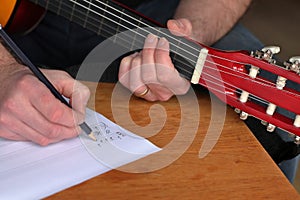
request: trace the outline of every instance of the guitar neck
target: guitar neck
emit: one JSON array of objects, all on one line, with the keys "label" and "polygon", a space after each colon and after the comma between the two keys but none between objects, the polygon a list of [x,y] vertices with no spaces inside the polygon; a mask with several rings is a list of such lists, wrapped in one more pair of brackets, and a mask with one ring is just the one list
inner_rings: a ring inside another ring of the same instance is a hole
[{"label": "guitar neck", "polygon": [[104,0],[91,0],[87,1],[83,0],[70,0],[66,1],[56,0],[32,0],[30,1],[41,6],[48,10],[53,12],[105,38],[108,38],[114,42],[130,51],[140,50],[143,46],[145,38],[151,33],[160,37],[165,37],[170,43],[171,58],[180,74],[186,79],[191,80],[201,46],[182,37],[178,37],[171,34],[168,30],[157,23],[152,21],[145,17],[140,15],[120,4],[116,2]]}]

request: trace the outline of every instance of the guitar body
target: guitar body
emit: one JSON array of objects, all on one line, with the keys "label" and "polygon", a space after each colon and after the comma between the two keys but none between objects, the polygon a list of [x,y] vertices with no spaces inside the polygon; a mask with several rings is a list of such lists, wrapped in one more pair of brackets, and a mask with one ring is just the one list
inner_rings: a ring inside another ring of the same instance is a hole
[{"label": "guitar body", "polygon": [[42,18],[45,13],[45,9],[37,5],[26,0],[1,0],[0,15],[0,23],[2,27],[4,27],[7,32],[14,33],[19,33],[17,34],[23,33],[23,34],[28,32],[34,28]]}]

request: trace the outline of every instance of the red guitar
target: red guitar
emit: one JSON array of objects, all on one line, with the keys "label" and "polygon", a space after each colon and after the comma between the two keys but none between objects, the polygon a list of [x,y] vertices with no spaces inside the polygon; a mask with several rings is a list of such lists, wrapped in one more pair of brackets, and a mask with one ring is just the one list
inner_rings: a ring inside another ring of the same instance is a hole
[{"label": "red guitar", "polygon": [[[39,10],[34,18],[39,18],[43,13],[41,7],[56,13],[102,36],[109,37],[126,30],[131,30],[132,34],[114,38],[114,42],[119,44],[131,50],[135,50],[143,43],[146,36],[150,33],[166,38],[170,41],[171,56],[177,69],[181,75],[195,84],[200,84],[207,88],[223,101],[236,109],[240,114],[241,119],[245,120],[249,114],[250,115],[260,119],[265,123],[268,131],[272,132],[277,127],[287,131],[295,135],[296,142],[300,143],[300,92],[288,87],[285,82],[293,82],[300,85],[300,57],[295,57],[284,63],[284,68],[276,65],[276,61],[271,57],[280,50],[276,47],[267,48],[253,52],[240,51],[232,52],[220,51],[186,39],[174,36],[164,29],[160,28],[158,24],[154,23],[114,1],[96,0],[71,0],[67,1],[55,0],[42,0],[18,1],[14,1],[13,7],[10,0],[4,0],[4,5],[9,6],[11,12],[5,12],[9,17],[0,16],[0,23],[4,24],[8,28],[16,27],[14,17],[17,17],[23,5],[28,4],[32,5],[35,4],[39,5]],[[275,76],[276,80],[271,81],[261,77],[259,73],[262,70],[267,71]],[[276,111],[278,107],[286,110],[294,115],[293,120]],[[21,6],[16,10],[16,5]]]}]

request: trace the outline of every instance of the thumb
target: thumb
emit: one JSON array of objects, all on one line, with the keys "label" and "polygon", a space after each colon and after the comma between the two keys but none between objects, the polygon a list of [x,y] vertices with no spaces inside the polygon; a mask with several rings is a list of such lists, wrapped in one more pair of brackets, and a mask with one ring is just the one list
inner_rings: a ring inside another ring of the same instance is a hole
[{"label": "thumb", "polygon": [[172,34],[179,36],[182,36],[191,38],[192,34],[192,24],[188,19],[182,18],[180,19],[174,19],[168,20],[167,25],[168,29],[170,30]]}]

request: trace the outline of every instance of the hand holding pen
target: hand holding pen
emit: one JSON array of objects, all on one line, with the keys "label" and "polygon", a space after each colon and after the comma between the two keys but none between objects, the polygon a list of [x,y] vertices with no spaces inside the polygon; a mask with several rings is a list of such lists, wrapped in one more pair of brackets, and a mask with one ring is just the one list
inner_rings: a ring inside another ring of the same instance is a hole
[{"label": "hand holding pen", "polygon": [[[39,78],[26,67],[18,63],[6,50],[1,44],[0,46],[0,68],[1,72],[0,79],[0,137],[16,140],[29,140],[41,145],[45,145],[76,136],[80,133],[82,129],[90,131],[88,127],[84,122],[85,107],[89,98],[89,91],[87,87],[76,81],[64,72],[53,70],[42,70],[45,79],[50,80],[58,93],[70,98],[71,102],[72,108],[63,102],[50,90],[49,85],[44,84]],[[1,28],[0,32],[3,40],[4,31]],[[28,64],[19,57],[24,64],[28,66]]]}]

